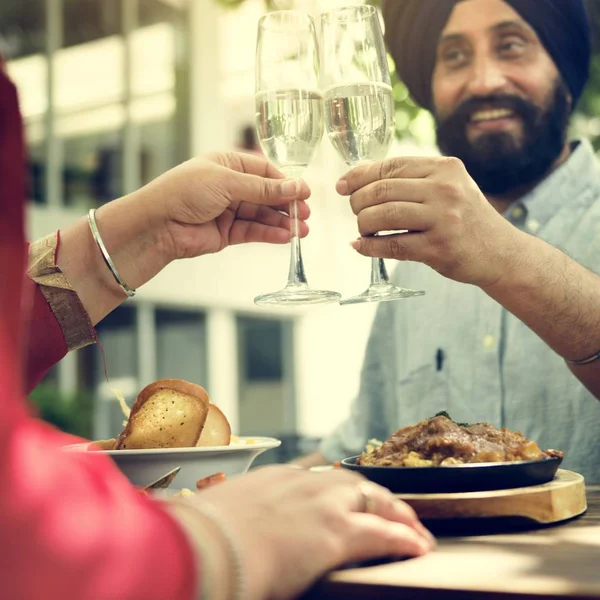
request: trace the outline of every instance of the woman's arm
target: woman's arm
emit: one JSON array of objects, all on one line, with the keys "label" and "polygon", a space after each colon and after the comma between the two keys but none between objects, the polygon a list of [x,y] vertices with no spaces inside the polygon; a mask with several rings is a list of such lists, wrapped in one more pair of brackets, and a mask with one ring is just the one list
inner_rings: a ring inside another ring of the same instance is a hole
[{"label": "woman's arm", "polygon": [[68,351],[80,348],[96,341],[95,331],[85,310],[77,294],[57,265],[57,256],[60,245],[60,234],[54,234],[29,245],[29,266],[23,292],[23,334],[25,347],[27,351],[24,360],[25,388],[27,392],[35,387],[51,367],[62,359]]},{"label": "woman's arm", "polygon": [[105,456],[60,452],[59,446],[69,441],[68,437],[27,416],[22,406],[16,406],[15,397],[7,397],[10,387],[0,389],[0,404],[3,416],[0,428],[0,473],[5,491],[0,497],[0,537],[4,549],[0,570],[3,598],[29,598],[99,600],[114,598],[156,600],[195,598],[196,586],[196,558],[177,521],[156,503],[136,492]]},{"label": "woman's arm", "polygon": [[[208,159],[194,159],[177,167],[138,191],[104,206],[97,211],[96,220],[103,241],[123,281],[135,289],[148,281],[173,260],[217,252],[229,245],[247,242],[287,243],[290,238],[288,217],[284,214],[291,199],[299,198],[300,235],[305,236],[309,229],[304,221],[310,213],[304,200],[311,194],[303,182],[281,180],[282,175],[262,158],[238,154],[221,154]],[[26,390],[32,389],[50,368],[68,352],[94,342],[96,338],[93,326],[125,300],[126,296],[110,272],[92,235],[86,217],[82,218],[64,231],[35,242],[29,249],[29,265],[25,299],[26,335]]]},{"label": "woman's arm", "polygon": [[[269,163],[260,157],[231,153],[216,156],[212,159],[193,159],[173,169],[139,190],[117,201],[108,203],[97,211],[97,225],[103,241],[123,281],[132,289],[140,287],[175,259],[190,258],[220,251],[229,245],[250,242],[287,243],[290,238],[288,217],[281,212],[287,210],[291,199],[305,200],[310,194],[308,187],[301,181],[280,179],[284,177]],[[62,232],[57,264],[77,293],[93,324],[98,322],[126,298],[104,261],[93,239],[86,218]],[[300,201],[301,235],[309,233],[304,220],[309,216],[308,206]]]}]

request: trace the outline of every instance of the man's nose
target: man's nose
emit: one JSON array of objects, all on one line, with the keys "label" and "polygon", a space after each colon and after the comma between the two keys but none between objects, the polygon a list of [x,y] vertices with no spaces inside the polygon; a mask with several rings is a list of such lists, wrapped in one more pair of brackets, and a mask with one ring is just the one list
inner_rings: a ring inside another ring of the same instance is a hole
[{"label": "man's nose", "polygon": [[486,97],[506,90],[507,79],[501,65],[496,61],[483,56],[474,63],[469,84],[469,91],[472,96]]}]

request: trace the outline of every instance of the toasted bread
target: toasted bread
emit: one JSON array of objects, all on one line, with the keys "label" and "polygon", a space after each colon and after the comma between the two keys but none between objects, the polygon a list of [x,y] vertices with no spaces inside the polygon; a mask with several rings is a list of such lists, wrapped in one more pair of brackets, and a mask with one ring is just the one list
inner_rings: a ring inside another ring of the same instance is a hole
[{"label": "toasted bread", "polygon": [[114,438],[103,440],[96,440],[92,442],[88,448],[88,451],[98,451],[113,450],[115,449],[117,440]]},{"label": "toasted bread", "polygon": [[209,409],[207,418],[199,439],[196,445],[200,447],[213,446],[225,446],[230,444],[231,436],[231,430],[229,422],[221,410],[215,405],[211,403]]},{"label": "toasted bread", "polygon": [[186,381],[173,379],[163,379],[146,386],[139,394],[131,410],[129,421],[117,440],[116,449],[137,449],[187,447],[196,446],[208,415],[210,401],[206,390],[200,386]]}]

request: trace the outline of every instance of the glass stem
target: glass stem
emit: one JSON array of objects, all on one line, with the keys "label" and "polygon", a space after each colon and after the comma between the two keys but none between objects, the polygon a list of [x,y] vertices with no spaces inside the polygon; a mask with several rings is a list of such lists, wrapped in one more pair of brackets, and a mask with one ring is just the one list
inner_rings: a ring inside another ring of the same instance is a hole
[{"label": "glass stem", "polygon": [[290,246],[290,262],[288,278],[288,286],[302,285],[306,285],[307,281],[304,269],[301,251],[297,205],[297,201],[293,200],[290,204],[290,231],[291,235]]},{"label": "glass stem", "polygon": [[[384,260],[379,258],[372,258],[371,267],[371,286],[385,284],[390,284],[389,275],[388,275]],[[366,160],[356,162],[351,165],[352,169],[360,164],[367,164],[374,161],[368,159]]]},{"label": "glass stem", "polygon": [[384,260],[380,258],[372,258],[371,277],[371,285],[389,284],[389,277],[386,268]]}]

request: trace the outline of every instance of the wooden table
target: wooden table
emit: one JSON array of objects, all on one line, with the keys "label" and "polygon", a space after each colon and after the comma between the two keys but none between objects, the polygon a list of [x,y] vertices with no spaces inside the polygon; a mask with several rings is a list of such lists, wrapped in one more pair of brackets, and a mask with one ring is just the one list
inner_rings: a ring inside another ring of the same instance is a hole
[{"label": "wooden table", "polygon": [[491,600],[529,600],[543,598],[600,599],[600,485],[587,488],[588,510],[583,516],[560,525],[528,531],[457,537],[438,537],[438,548],[429,555],[415,559],[359,568],[335,571],[306,595],[306,599],[349,600],[409,599],[462,600],[482,599]]}]

